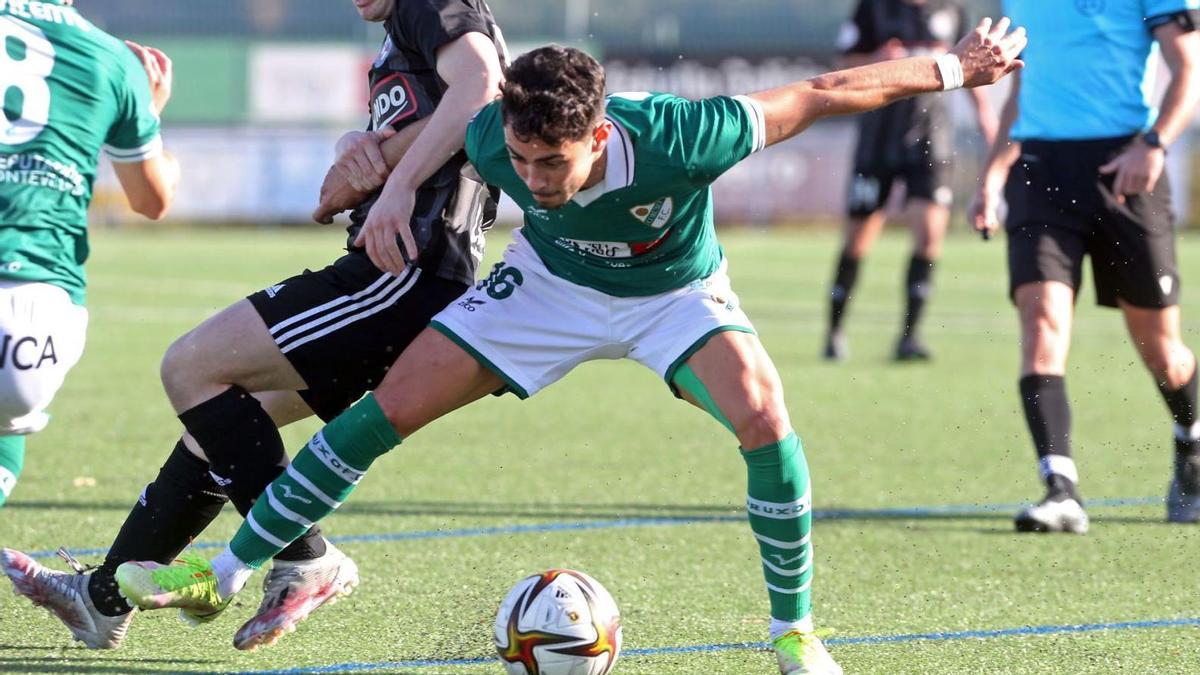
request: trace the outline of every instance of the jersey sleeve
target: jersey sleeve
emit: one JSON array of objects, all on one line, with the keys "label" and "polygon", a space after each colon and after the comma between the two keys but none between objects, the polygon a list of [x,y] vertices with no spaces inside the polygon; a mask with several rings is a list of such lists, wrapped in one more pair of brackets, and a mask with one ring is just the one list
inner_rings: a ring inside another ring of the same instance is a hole
[{"label": "jersey sleeve", "polygon": [[854,15],[840,26],[836,47],[844,54],[859,53],[872,53],[879,48],[879,38],[872,19],[872,13],[868,5],[871,0],[860,0]]},{"label": "jersey sleeve", "polygon": [[668,141],[678,148],[688,175],[699,185],[709,184],[740,161],[765,146],[765,125],[762,108],[755,100],[747,96],[718,96],[696,101],[673,97],[668,98],[664,112],[666,116],[665,132],[675,136]]},{"label": "jersey sleeve", "polygon": [[469,33],[474,32],[491,35],[484,16],[475,8],[460,0],[407,0],[397,3],[390,21],[397,30],[408,38],[409,44],[422,54],[427,63],[436,64],[436,53],[443,46]]},{"label": "jersey sleeve", "polygon": [[497,151],[497,139],[503,139],[503,131],[502,127],[499,101],[494,101],[478,111],[468,124],[466,132],[464,149],[469,160],[479,168],[479,164],[491,153]]},{"label": "jersey sleeve", "polygon": [[1200,25],[1200,0],[1143,0],[1143,13],[1147,27],[1152,32],[1159,27],[1166,24],[1178,21],[1180,25],[1195,31]]},{"label": "jersey sleeve", "polygon": [[139,162],[153,157],[161,152],[160,121],[152,106],[152,100],[148,78],[142,65],[132,53],[122,45],[118,50],[116,59],[121,71],[114,79],[114,89],[116,116],[106,136],[104,150],[114,163]]}]

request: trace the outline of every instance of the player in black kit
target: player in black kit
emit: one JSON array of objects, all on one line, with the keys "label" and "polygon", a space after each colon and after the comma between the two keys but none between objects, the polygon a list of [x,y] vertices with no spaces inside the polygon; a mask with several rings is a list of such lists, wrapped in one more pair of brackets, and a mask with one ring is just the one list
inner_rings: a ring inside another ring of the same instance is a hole
[{"label": "player in black kit", "polygon": [[[58,615],[76,638],[92,648],[118,647],[132,618],[132,609],[118,592],[113,573],[126,560],[170,561],[232,501],[243,517],[267,486],[289,463],[277,428],[315,414],[328,422],[373,387],[430,318],[472,284],[483,249],[482,234],[496,208],[488,187],[461,175],[464,131],[474,112],[498,95],[506,49],[501,34],[484,0],[354,0],[364,20],[384,23],[387,36],[370,72],[370,126],[366,132],[349,132],[338,141],[336,166],[331,170],[360,192],[375,194],[351,215],[349,252],[327,267],[285,279],[225,309],[176,341],[161,363],[164,387],[186,430],[153,482],[148,484],[118,534],[103,564],[90,574],[68,574],[43,567],[18,551],[4,550],[2,563],[17,589]],[[265,581],[263,603],[234,639],[241,650],[271,643],[327,601],[350,592],[358,582],[357,566],[313,528],[279,555]],[[420,185],[403,227],[394,229],[411,255],[399,264],[376,264],[361,243],[376,213],[396,209],[389,196],[406,184]],[[405,152],[403,161],[389,173],[384,157]]]},{"label": "player in black kit", "polygon": [[[898,179],[905,184],[906,213],[913,235],[913,248],[905,280],[907,307],[895,354],[897,360],[927,359],[929,355],[916,330],[931,287],[932,274],[947,224],[952,195],[948,180],[953,132],[941,95],[921,95],[860,116],[858,141],[847,202],[848,213],[843,242],[830,294],[830,315],[823,356],[829,360],[844,360],[849,354],[842,323],[857,279],[859,266],[885,224],[887,200]],[[916,55],[943,53],[971,28],[960,0],[861,0],[852,19],[844,24],[838,41],[848,67]],[[996,128],[996,119],[981,89],[969,89],[983,135],[990,144]]]}]

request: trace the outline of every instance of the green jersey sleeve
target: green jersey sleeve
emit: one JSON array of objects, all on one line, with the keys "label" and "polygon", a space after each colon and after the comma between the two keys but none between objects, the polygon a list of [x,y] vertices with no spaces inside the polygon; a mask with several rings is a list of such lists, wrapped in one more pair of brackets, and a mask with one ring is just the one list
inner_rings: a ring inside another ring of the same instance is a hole
[{"label": "green jersey sleeve", "polygon": [[[475,164],[487,159],[487,154],[494,151],[496,147],[495,142],[497,133],[503,135],[501,120],[500,105],[499,101],[494,101],[478,111],[468,124],[465,140],[465,151],[469,161]],[[504,145],[501,141],[500,148]]]},{"label": "green jersey sleeve", "polygon": [[665,117],[665,131],[675,136],[671,144],[676,146],[688,174],[697,185],[707,185],[752,153],[762,149],[765,144],[765,127],[762,109],[758,102],[747,96],[718,96],[696,101],[672,97],[668,99],[662,111]]},{"label": "green jersey sleeve", "polygon": [[159,131],[160,125],[159,118],[152,108],[152,100],[147,74],[131,50],[125,49],[118,54],[120,69],[114,79],[116,115],[105,139],[105,151],[113,162],[136,162],[151,158],[161,152],[162,144]]}]

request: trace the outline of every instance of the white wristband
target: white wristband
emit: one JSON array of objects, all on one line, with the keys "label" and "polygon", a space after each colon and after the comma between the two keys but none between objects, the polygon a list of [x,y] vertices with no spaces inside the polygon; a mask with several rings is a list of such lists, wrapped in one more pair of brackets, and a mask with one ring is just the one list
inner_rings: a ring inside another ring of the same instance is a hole
[{"label": "white wristband", "polygon": [[947,53],[936,56],[935,61],[942,78],[944,90],[949,90],[961,88],[964,83],[964,75],[961,62],[955,54]]}]

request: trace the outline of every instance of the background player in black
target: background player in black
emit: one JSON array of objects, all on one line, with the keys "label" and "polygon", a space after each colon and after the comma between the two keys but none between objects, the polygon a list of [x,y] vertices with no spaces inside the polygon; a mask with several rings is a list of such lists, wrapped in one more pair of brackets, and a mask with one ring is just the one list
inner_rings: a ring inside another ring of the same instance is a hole
[{"label": "background player in black", "polygon": [[[913,249],[905,280],[907,307],[894,357],[900,360],[928,358],[929,354],[916,331],[931,285],[932,273],[947,225],[952,194],[948,181],[953,132],[942,96],[923,95],[898,102],[861,116],[848,197],[848,212],[843,243],[830,294],[830,315],[824,350],[825,359],[844,360],[849,353],[842,322],[857,279],[859,267],[885,224],[887,200],[897,179],[904,181],[907,206],[905,215],[913,234]],[[912,56],[943,53],[971,29],[960,0],[861,0],[852,19],[844,24],[838,40],[847,67]],[[990,143],[996,128],[995,117],[982,89],[969,89],[983,137]]]},{"label": "background player in black", "polygon": [[[371,122],[368,132],[353,132],[339,139],[334,170],[365,192],[378,192],[390,174],[382,155],[408,149],[401,167],[417,190],[405,238],[420,245],[422,254],[396,276],[373,266],[364,249],[356,247],[325,269],[288,278],[228,307],[173,343],[162,363],[162,383],[186,431],[123,525],[102,566],[89,575],[67,575],[32,563],[38,603],[46,605],[90,648],[118,647],[133,614],[117,590],[112,573],[121,562],[133,559],[171,560],[215,518],[228,499],[244,516],[267,485],[285,469],[287,459],[277,427],[315,414],[328,421],[375,386],[395,359],[432,316],[469,287],[482,252],[486,187],[460,177],[464,131],[473,113],[498,95],[506,47],[489,9],[482,0],[354,0],[364,20],[385,23],[387,38],[370,72]],[[355,565],[313,529],[278,556],[264,583],[264,598],[258,612],[236,635],[235,647],[250,648],[273,641],[327,600],[350,591],[359,579]],[[365,205],[352,216],[351,239],[356,238],[371,207]]]}]

